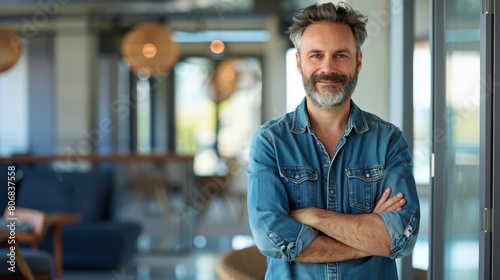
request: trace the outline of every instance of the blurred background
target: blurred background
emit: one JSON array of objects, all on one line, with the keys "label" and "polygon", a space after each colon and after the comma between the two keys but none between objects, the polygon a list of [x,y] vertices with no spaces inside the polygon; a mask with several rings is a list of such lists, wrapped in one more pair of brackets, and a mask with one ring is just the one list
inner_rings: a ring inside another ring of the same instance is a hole
[{"label": "blurred background", "polygon": [[[71,255],[70,244],[78,241],[63,230],[64,279],[218,279],[215,269],[221,255],[229,250],[245,248],[253,244],[246,216],[246,163],[249,138],[260,124],[294,109],[305,95],[295,64],[295,51],[285,32],[295,11],[318,1],[304,0],[190,0],[112,0],[108,1],[80,0],[2,1],[0,5],[0,29],[5,30],[0,47],[0,155],[5,166],[16,165],[19,185],[18,201],[21,205],[52,210],[54,195],[49,195],[49,188],[32,198],[35,191],[28,191],[31,182],[39,191],[47,183],[60,195],[61,190],[44,181],[43,172],[51,172],[61,186],[72,173],[106,172],[112,179],[108,199],[104,201],[107,221],[130,221],[140,226],[129,256],[103,269],[90,265],[78,266],[78,253],[73,263],[64,256]],[[413,256],[400,263],[401,279],[414,279],[413,269],[427,271],[432,262],[441,269],[445,279],[477,279],[479,267],[480,127],[480,28],[481,0],[444,0],[437,16],[445,19],[438,25],[432,16],[433,1],[360,0],[347,2],[368,16],[368,38],[363,47],[363,67],[353,99],[363,109],[376,114],[402,128],[411,146],[422,212],[420,236]],[[446,203],[436,210],[446,217],[436,239],[443,240],[443,254],[433,259],[430,248],[431,232],[431,175],[445,177]],[[433,112],[445,120],[444,144],[447,152],[435,160],[431,154],[436,131],[433,125]],[[445,91],[433,91],[432,80],[441,77],[437,82]],[[433,58],[431,42],[438,51],[444,55],[439,59]],[[444,163],[437,171],[431,167],[432,160]],[[442,73],[436,73],[435,62],[446,66]],[[64,211],[76,211],[74,204],[65,206]],[[444,102],[435,102],[435,96],[443,96]],[[41,248],[52,251],[52,244]]]}]

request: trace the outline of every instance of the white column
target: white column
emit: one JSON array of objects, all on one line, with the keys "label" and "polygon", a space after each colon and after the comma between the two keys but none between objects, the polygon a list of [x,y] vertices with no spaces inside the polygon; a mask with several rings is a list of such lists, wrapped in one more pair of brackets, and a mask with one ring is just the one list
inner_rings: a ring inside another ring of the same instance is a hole
[{"label": "white column", "polygon": [[87,19],[83,18],[69,18],[59,20],[54,43],[55,69],[55,123],[56,145],[55,149],[56,153],[68,155],[70,157],[74,158],[80,155],[87,155],[92,152],[92,146],[94,139],[92,139],[91,127],[92,115],[91,106],[93,85],[92,78],[92,72],[95,49],[95,36],[89,30]]},{"label": "white column", "polygon": [[266,44],[264,53],[263,92],[262,100],[263,116],[262,122],[279,117],[286,112],[286,61],[287,39],[280,32],[280,21],[278,16],[274,15],[268,18],[266,26],[269,33],[269,40]]}]

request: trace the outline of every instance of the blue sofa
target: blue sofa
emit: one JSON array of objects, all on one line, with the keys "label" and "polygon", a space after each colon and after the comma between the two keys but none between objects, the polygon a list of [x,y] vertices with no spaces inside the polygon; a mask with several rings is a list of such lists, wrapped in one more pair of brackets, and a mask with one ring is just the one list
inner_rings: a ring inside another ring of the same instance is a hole
[{"label": "blue sofa", "polygon": [[[114,219],[113,214],[113,196],[114,186],[113,173],[109,171],[73,172],[59,173],[46,168],[20,168],[23,174],[18,187],[17,206],[37,209],[49,212],[79,212],[82,216],[82,220],[78,223],[63,225],[62,230],[63,264],[64,268],[93,269],[116,269],[133,258],[137,251],[137,240],[142,230],[141,225],[136,221],[128,221],[121,219]],[[38,247],[45,251],[52,252],[53,248],[51,228],[48,228],[45,238]]]},{"label": "blue sofa", "polygon": [[[36,279],[41,279],[44,275],[43,279],[56,279],[56,276],[53,258],[50,254],[41,250],[34,251],[30,249],[22,250],[22,255]],[[6,247],[2,247],[0,250],[0,279],[24,279],[18,267],[16,267],[14,271],[9,270],[10,267],[11,269],[10,258],[8,255],[11,251]]]}]

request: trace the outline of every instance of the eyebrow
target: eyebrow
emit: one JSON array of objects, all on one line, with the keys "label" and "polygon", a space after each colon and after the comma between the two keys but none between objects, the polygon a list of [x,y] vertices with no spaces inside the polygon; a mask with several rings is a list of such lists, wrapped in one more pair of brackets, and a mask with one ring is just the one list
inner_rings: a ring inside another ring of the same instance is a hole
[{"label": "eyebrow", "polygon": [[[352,53],[349,49],[345,48],[337,50],[333,53],[336,54],[341,54],[343,53],[352,54]],[[324,53],[325,51],[317,49],[313,49],[311,50],[306,52],[307,55],[317,53]]]},{"label": "eyebrow", "polygon": [[345,48],[346,49],[340,49],[334,52],[337,53],[346,53],[351,54],[351,51],[349,49]]}]

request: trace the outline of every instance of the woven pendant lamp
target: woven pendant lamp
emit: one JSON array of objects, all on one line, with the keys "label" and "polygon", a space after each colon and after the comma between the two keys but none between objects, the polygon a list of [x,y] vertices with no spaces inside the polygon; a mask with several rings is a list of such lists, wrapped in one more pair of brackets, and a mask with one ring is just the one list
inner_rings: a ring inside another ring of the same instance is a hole
[{"label": "woven pendant lamp", "polygon": [[179,56],[179,47],[177,43],[172,41],[172,31],[162,24],[148,23],[144,23],[135,27],[126,34],[121,45],[121,52],[123,56],[129,63],[132,70],[136,73],[141,73],[153,76],[166,72],[172,68]]},{"label": "woven pendant lamp", "polygon": [[0,72],[3,72],[9,69],[16,64],[21,54],[22,49],[21,42],[18,36],[14,33],[8,30],[4,29],[0,29]]},{"label": "woven pendant lamp", "polygon": [[212,81],[212,85],[214,90],[213,92],[209,92],[209,98],[215,102],[220,103],[225,100],[232,96],[235,91],[237,87],[238,81],[238,74],[235,68],[235,64],[239,60],[236,58],[227,58],[220,62],[216,70]]}]

